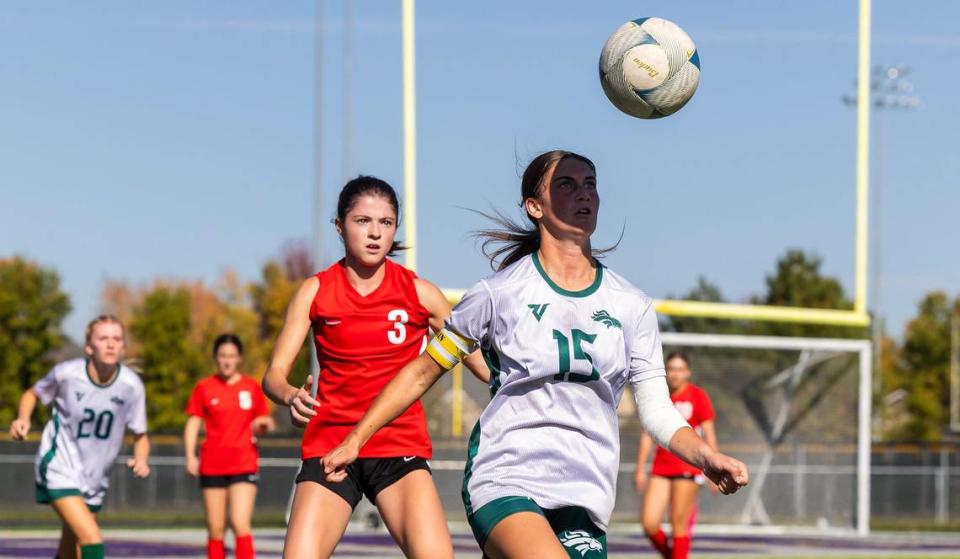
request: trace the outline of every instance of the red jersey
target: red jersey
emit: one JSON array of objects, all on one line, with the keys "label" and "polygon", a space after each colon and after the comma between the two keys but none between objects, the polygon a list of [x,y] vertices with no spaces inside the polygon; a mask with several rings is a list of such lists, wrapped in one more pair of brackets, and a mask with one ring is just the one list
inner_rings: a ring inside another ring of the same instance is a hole
[{"label": "red jersey", "polygon": [[[676,408],[693,429],[702,435],[701,423],[715,419],[715,415],[713,407],[709,397],[705,391],[692,383],[688,383],[686,387],[677,393],[671,394],[671,398]],[[658,447],[655,453],[652,470],[653,475],[668,477],[682,476],[686,474],[695,475],[701,474],[700,470],[686,463],[662,447]]]},{"label": "red jersey", "polygon": [[[320,369],[317,400],[322,404],[306,427],[302,444],[302,459],[321,457],[341,443],[367,410],[375,398],[404,365],[415,359],[424,349],[427,341],[429,312],[420,302],[415,286],[415,273],[387,259],[382,283],[371,293],[362,297],[349,282],[343,260],[317,274],[319,288],[311,307],[310,316]],[[433,454],[422,405],[418,400],[401,415],[376,433],[360,451],[359,457],[382,457],[417,456],[429,459]]]},{"label": "red jersey", "polygon": [[233,475],[258,472],[258,453],[253,436],[251,423],[257,417],[268,415],[267,403],[258,381],[240,374],[238,382],[229,383],[217,374],[197,382],[186,407],[187,414],[202,418],[205,423],[206,436],[200,448],[200,475]]}]

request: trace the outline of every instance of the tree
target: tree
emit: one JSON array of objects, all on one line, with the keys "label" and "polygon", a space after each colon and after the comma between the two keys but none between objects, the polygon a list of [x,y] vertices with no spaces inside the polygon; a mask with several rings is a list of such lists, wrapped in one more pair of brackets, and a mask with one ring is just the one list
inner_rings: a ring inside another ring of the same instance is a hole
[{"label": "tree", "polygon": [[944,428],[948,421],[949,395],[950,326],[951,316],[960,316],[960,298],[951,302],[945,292],[936,291],[927,294],[919,305],[917,315],[907,325],[897,367],[890,376],[888,393],[900,389],[906,393],[905,404],[907,419],[893,428],[890,435],[897,438],[932,441],[940,439]]},{"label": "tree", "polygon": [[196,380],[208,372],[209,366],[202,353],[190,336],[191,332],[191,294],[183,287],[171,287],[159,285],[144,295],[142,302],[134,309],[130,329],[131,336],[139,342],[138,363],[142,368],[147,397],[148,419],[152,430],[169,432],[182,430],[186,418],[183,410]]},{"label": "tree", "polygon": [[[251,290],[254,310],[259,319],[259,330],[258,334],[266,356],[271,353],[284,322],[287,307],[300,284],[290,279],[279,263],[271,261],[264,265],[260,282],[252,286]],[[289,382],[295,384],[303,382],[310,369],[310,352],[305,337],[305,342],[293,365]]]},{"label": "tree", "polygon": [[[742,330],[743,325],[737,322],[726,319],[695,317],[672,316],[664,319],[664,331],[670,331],[696,333],[734,333]],[[689,292],[678,298],[682,300],[721,303],[726,302],[719,287],[702,275],[697,277],[697,283]],[[674,295],[668,295],[668,299],[674,299]]]},{"label": "tree", "polygon": [[60,288],[60,280],[57,273],[19,257],[0,259],[0,425],[8,425],[14,418],[20,393],[48,372],[53,364],[52,353],[65,345],[67,340],[61,328],[61,323],[71,309],[69,298]]},{"label": "tree", "polygon": [[[814,254],[809,254],[800,249],[790,249],[776,262],[776,270],[766,277],[766,294],[753,298],[753,303],[778,306],[832,309],[852,309],[852,303],[846,297],[842,286],[838,279],[823,275],[821,271],[822,259]],[[755,323],[752,329],[754,334],[811,337],[866,337],[867,329],[838,326],[780,323]]]}]

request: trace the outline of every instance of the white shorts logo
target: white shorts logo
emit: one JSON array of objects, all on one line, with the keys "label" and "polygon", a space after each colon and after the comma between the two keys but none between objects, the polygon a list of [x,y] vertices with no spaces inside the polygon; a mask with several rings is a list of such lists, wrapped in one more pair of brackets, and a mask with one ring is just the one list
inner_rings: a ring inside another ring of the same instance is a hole
[{"label": "white shorts logo", "polygon": [[244,390],[238,393],[239,405],[241,409],[246,410],[252,409],[252,395],[250,391]]},{"label": "white shorts logo", "polygon": [[584,558],[589,553],[593,551],[603,552],[603,547],[598,540],[593,537],[587,532],[583,530],[573,530],[564,532],[559,535],[560,542],[566,547],[576,549]]}]

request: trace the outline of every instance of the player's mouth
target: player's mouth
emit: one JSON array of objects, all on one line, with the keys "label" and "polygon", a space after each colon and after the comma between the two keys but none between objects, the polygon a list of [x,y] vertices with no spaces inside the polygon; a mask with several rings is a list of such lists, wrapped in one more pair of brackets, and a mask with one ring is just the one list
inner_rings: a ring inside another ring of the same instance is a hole
[{"label": "player's mouth", "polygon": [[593,211],[589,208],[581,208],[577,210],[576,214],[579,215],[592,215]]},{"label": "player's mouth", "polygon": [[374,252],[375,252],[379,251],[381,247],[380,246],[379,244],[371,243],[372,244],[367,244],[366,247],[369,251]]}]

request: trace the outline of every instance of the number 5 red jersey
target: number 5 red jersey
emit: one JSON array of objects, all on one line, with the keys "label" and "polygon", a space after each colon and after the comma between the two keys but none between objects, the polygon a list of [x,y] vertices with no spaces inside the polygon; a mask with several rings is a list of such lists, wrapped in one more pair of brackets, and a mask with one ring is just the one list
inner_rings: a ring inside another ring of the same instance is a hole
[{"label": "number 5 red jersey", "polygon": [[[417,357],[423,350],[427,341],[429,312],[420,302],[414,283],[417,274],[387,259],[382,283],[367,296],[361,296],[349,282],[343,260],[317,274],[319,288],[309,312],[320,370],[318,396],[321,406],[306,428],[302,444],[302,459],[320,457],[339,445],[368,409],[375,398],[402,367]],[[384,457],[415,456],[431,458],[432,449],[422,405],[418,400],[400,416],[376,433],[360,451],[360,457]]]}]

